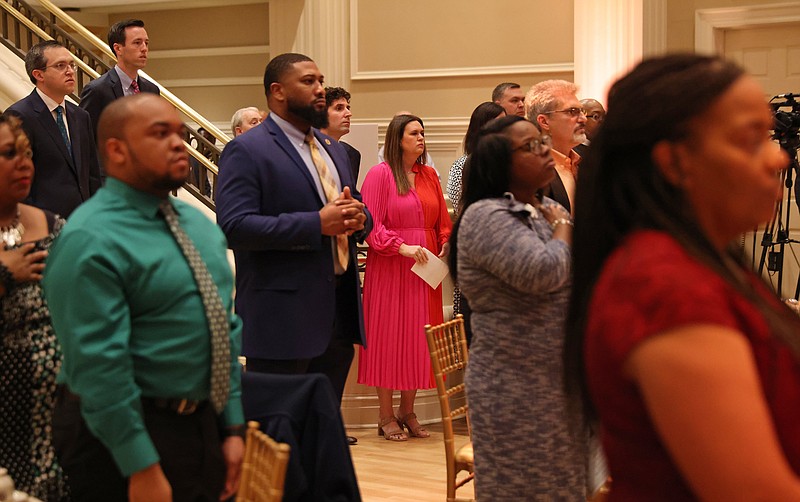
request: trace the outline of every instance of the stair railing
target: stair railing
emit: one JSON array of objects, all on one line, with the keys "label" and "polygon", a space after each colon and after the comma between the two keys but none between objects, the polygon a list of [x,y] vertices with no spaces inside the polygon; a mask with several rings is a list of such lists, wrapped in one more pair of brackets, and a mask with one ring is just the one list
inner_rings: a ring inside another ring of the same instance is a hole
[{"label": "stair railing", "polygon": [[[56,39],[75,55],[76,67],[76,92],[70,96],[78,103],[80,92],[86,84],[112,68],[116,59],[109,46],[49,0],[39,0],[40,5],[48,11],[49,17],[45,16],[22,0],[0,0],[0,42],[22,59],[30,47],[41,40]],[[187,136],[184,140],[188,152],[194,160],[192,168],[200,171],[194,177],[200,180],[199,185],[187,181],[184,188],[213,211],[218,171],[217,166],[221,150],[204,137],[194,128],[187,125]],[[157,84],[161,95],[171,103],[186,117],[210,133],[223,146],[231,139],[213,124],[141,70],[140,75]],[[94,50],[90,49],[73,35],[62,28],[59,24],[65,25],[86,41]]]}]

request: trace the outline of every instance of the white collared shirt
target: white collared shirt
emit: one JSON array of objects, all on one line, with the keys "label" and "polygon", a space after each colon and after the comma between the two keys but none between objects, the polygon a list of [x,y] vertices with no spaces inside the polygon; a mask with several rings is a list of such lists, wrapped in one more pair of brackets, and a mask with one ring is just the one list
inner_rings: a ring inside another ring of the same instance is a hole
[{"label": "white collared shirt", "polygon": [[37,87],[36,86],[36,91],[47,107],[49,111],[50,111],[54,121],[57,121],[57,115],[55,110],[59,106],[61,106],[63,110],[63,118],[67,133],[69,139],[69,127],[68,123],[66,103],[66,98],[62,99],[61,103],[58,103],[48,96]]},{"label": "white collared shirt", "polygon": [[129,96],[134,95],[133,89],[131,87],[133,80],[117,65],[115,65],[114,69],[119,77],[122,88],[123,94],[125,96]]}]

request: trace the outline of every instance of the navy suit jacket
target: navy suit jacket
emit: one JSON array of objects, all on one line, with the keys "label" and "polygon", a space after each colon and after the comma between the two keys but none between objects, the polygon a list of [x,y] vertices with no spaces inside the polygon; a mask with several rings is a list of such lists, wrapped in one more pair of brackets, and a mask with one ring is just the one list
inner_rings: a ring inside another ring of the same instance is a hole
[{"label": "navy suit jacket", "polygon": [[100,188],[102,180],[95,144],[91,129],[91,121],[88,113],[66,100],[66,113],[72,152],[71,156],[69,152],[52,114],[34,88],[31,94],[12,105],[7,111],[22,118],[23,128],[31,142],[35,172],[31,189],[27,202],[37,207],[51,211],[66,218],[79,205],[86,200]]},{"label": "navy suit jacket", "polygon": [[358,181],[361,159],[361,154],[357,149],[345,142],[339,142],[345,149],[350,161],[353,180]]},{"label": "navy suit jacket", "polygon": [[[80,107],[88,112],[91,117],[92,125],[92,129],[95,138],[100,116],[105,107],[109,105],[111,102],[124,96],[123,89],[116,70],[112,67],[105,74],[90,82],[83,88],[80,98]],[[156,94],[160,94],[159,87],[155,84],[144,78],[139,76],[137,80],[141,92],[147,92]]]},{"label": "navy suit jacket", "polygon": [[[272,118],[268,117],[263,123],[227,144],[221,156],[216,205],[218,222],[226,235],[236,260],[236,310],[243,320],[243,355],[254,358],[287,360],[312,358],[322,354],[328,346],[337,322],[337,330],[352,335],[352,342],[364,344],[364,333],[360,286],[357,273],[356,238],[363,240],[372,227],[372,218],[368,212],[364,230],[349,238],[350,264],[341,281],[337,299],[331,237],[322,235],[319,211],[325,203],[319,195],[312,176],[296,149]],[[354,199],[362,200],[351,174],[349,159],[343,147],[330,137],[314,130],[315,135],[333,160],[343,186],[349,186]],[[347,312],[337,318],[337,301],[339,312]]]}]

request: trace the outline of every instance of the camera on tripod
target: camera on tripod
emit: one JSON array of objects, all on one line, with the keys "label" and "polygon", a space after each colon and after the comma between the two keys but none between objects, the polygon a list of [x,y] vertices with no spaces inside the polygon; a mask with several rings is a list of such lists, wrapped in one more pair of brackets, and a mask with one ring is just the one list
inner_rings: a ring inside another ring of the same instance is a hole
[{"label": "camera on tripod", "polygon": [[[773,139],[778,141],[781,147],[792,152],[797,150],[800,144],[800,105],[795,98],[800,97],[800,94],[787,93],[775,96],[771,99],[770,104],[773,110],[774,116],[774,130]],[[790,108],[784,112],[783,108]]]},{"label": "camera on tripod", "polygon": [[[786,153],[790,160],[790,166],[781,174],[789,193],[794,185],[795,201],[800,207],[800,183],[793,184],[793,176],[800,173],[798,165],[798,148],[800,148],[800,104],[796,98],[800,98],[800,94],[794,93],[787,93],[774,96],[770,101],[774,117],[773,133],[772,137]],[[781,295],[783,276],[784,252],[786,244],[799,242],[790,238],[789,232],[790,199],[787,195],[786,204],[782,202],[776,205],[776,211],[772,219],[765,229],[762,239],[762,252],[759,267],[759,275],[763,270],[765,263],[769,272],[777,272],[778,276],[777,291]],[[794,298],[800,297],[800,277],[798,277]]]}]

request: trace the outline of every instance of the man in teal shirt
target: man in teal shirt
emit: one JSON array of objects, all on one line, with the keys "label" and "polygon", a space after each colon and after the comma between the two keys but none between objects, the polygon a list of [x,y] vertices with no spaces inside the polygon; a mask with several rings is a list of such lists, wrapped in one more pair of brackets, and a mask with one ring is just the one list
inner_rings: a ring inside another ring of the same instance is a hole
[{"label": "man in teal shirt", "polygon": [[[171,198],[180,226],[192,242],[217,288],[229,329],[229,354],[222,362],[222,382],[228,390],[227,400],[218,403],[219,414],[211,403],[212,339],[197,277],[159,209],[171,190],[182,186],[190,168],[182,139],[183,125],[175,109],[160,96],[141,94],[114,101],[102,114],[98,130],[98,140],[108,176],[106,186],[74,213],[48,257],[44,286],[56,333],[65,355],[59,381],[64,384],[56,406],[54,432],[57,453],[69,480],[74,500],[121,501],[221,500],[230,497],[237,490],[244,445],[241,435],[244,420],[240,397],[240,319],[232,313],[232,275],[226,255],[226,240],[218,227],[195,209]],[[229,383],[225,377],[230,359]]]}]

